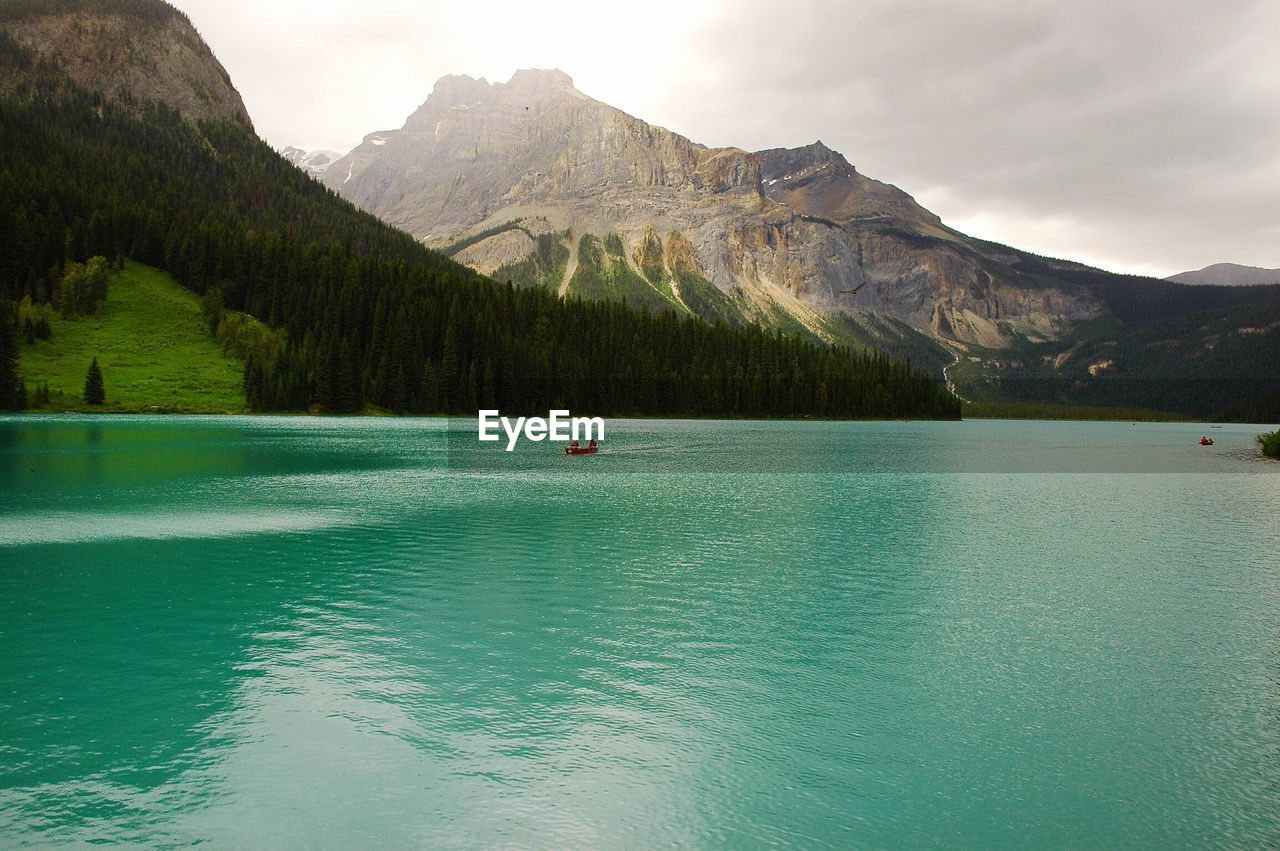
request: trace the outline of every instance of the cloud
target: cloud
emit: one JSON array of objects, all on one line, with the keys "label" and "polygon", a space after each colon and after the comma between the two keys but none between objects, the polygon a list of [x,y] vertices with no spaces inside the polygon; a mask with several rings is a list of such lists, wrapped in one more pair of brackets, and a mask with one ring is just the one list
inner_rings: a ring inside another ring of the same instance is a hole
[{"label": "cloud", "polygon": [[1280,5],[1259,0],[1228,3],[1081,0],[1077,3],[895,0],[819,0],[598,4],[575,0],[473,4],[377,0],[355,3],[178,0],[214,47],[243,93],[257,127],[273,143],[346,149],[367,132],[400,125],[445,72],[505,80],[517,67],[561,67],[588,94],[708,144],[760,148],[823,141],[844,153],[863,173],[901,186],[955,227],[1037,252],[1089,260],[1112,268],[1166,274],[1223,260],[1280,267],[1280,64],[1272,58],[1280,38]]}]

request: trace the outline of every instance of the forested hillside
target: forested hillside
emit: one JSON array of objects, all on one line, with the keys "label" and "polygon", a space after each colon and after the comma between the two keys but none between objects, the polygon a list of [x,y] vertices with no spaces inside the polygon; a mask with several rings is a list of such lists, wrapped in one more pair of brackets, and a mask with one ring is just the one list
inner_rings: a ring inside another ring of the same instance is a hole
[{"label": "forested hillside", "polygon": [[[974,351],[976,357],[964,359],[949,371],[953,378],[963,381],[972,402],[1007,402],[1011,400],[1041,404],[1072,404],[1106,407],[1133,407],[1174,412],[1191,417],[1269,422],[1275,420],[1280,383],[1280,288],[1256,288],[1250,300],[1119,327],[1113,321],[1082,325],[1073,339],[1015,346],[1002,350]],[[1134,302],[1132,308],[1161,316],[1166,309],[1157,299],[1151,307]],[[1208,288],[1182,287],[1177,295],[1199,297],[1194,291]],[[1246,288],[1218,288],[1230,296]]]},{"label": "forested hillside", "polygon": [[210,304],[244,312],[284,332],[284,348],[248,352],[244,386],[250,406],[258,410],[466,412],[494,406],[514,413],[563,406],[599,413],[868,417],[877,416],[958,416],[958,403],[929,376],[880,355],[854,353],[779,334],[576,299],[493,283],[364,214],[301,173],[237,121],[192,122],[164,104],[115,99],[84,90],[0,32],[0,229],[10,236],[0,244],[0,288],[10,304],[26,296],[35,304],[54,303],[65,263],[95,256],[127,257],[167,271]]}]

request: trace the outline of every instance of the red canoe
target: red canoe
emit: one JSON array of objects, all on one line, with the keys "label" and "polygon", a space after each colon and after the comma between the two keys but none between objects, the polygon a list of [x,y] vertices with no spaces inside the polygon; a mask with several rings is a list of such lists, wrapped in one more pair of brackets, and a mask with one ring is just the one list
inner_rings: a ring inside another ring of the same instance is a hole
[{"label": "red canoe", "polygon": [[564,452],[568,455],[577,455],[596,454],[598,451],[598,446],[578,447],[566,446]]}]

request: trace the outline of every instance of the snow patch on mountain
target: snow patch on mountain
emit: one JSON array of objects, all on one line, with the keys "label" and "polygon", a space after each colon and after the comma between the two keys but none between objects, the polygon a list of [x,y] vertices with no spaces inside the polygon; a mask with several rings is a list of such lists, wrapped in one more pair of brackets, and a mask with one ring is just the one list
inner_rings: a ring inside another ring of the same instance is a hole
[{"label": "snow patch on mountain", "polygon": [[326,150],[309,151],[293,146],[287,146],[280,150],[280,154],[292,164],[313,175],[319,175],[324,173],[332,164],[343,156],[337,152]]}]

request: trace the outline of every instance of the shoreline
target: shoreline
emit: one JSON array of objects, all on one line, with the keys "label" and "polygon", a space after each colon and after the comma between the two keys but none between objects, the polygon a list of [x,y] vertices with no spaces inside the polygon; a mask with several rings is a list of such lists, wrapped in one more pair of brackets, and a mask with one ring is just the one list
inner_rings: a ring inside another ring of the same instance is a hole
[{"label": "shoreline", "polygon": [[[1239,426],[1275,429],[1280,424],[1190,419],[1140,419],[1104,417],[1067,418],[1063,417],[970,416],[958,418],[885,418],[881,417],[853,418],[783,417],[778,418],[638,414],[607,416],[605,420],[672,421],[745,423],[757,422],[762,423],[804,422],[819,423],[905,423],[919,422],[938,423],[992,422],[1089,423],[1163,424],[1212,427]],[[52,411],[21,410],[0,412],[0,420],[33,417],[91,417],[114,418],[134,417],[269,418],[312,418],[318,420],[464,420],[473,421],[477,417],[466,415],[430,414],[396,414],[381,412],[334,414],[297,411],[249,412],[171,411],[139,410],[116,411],[70,410]]]}]

